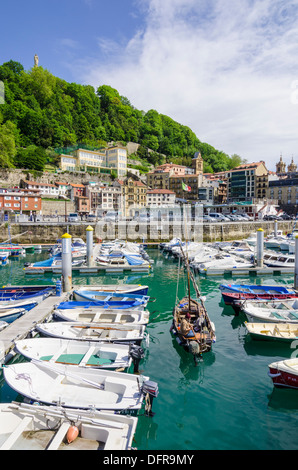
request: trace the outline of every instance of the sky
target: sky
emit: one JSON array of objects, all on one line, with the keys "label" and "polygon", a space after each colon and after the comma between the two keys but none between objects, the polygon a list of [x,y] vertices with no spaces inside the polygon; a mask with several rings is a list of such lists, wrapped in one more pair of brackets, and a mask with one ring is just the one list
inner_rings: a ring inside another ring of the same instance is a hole
[{"label": "sky", "polygon": [[34,65],[34,53],[39,56],[39,65],[65,81],[91,85],[96,89],[103,84],[112,86],[137,109],[146,111],[153,109],[190,128],[199,139],[230,155],[237,154],[251,162],[263,160],[272,172],[281,155],[288,165],[293,157],[298,166],[298,0],[26,0],[11,0],[0,6],[1,35],[0,44],[0,64],[10,60],[19,61],[27,71]]}]

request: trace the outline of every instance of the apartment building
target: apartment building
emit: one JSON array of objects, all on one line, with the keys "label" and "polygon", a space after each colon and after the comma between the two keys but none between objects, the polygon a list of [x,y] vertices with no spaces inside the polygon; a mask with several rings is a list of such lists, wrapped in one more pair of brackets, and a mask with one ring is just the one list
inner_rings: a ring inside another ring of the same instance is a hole
[{"label": "apartment building", "polygon": [[121,216],[123,211],[123,200],[122,189],[121,185],[110,185],[112,186],[103,185],[97,184],[99,185],[90,185],[86,186],[86,195],[90,202],[90,212],[97,215],[101,215],[107,212],[112,210],[118,212],[119,216]]},{"label": "apartment building", "polygon": [[20,215],[20,213],[29,215],[35,212],[36,213],[41,211],[42,207],[41,197],[37,191],[25,191],[16,190],[0,189],[0,210],[2,214],[16,213]]},{"label": "apartment building", "polygon": [[278,205],[289,214],[297,214],[298,204],[298,172],[292,174],[285,177],[281,178],[277,180],[269,181],[269,187],[267,193],[267,198],[278,200]]},{"label": "apartment building", "polygon": [[147,179],[147,184],[150,188],[155,189],[169,189],[169,181],[170,177],[175,175],[178,176],[184,176],[186,173],[186,168],[185,166],[168,163],[159,166],[154,169],[154,171],[147,173],[146,177]]},{"label": "apartment building", "polygon": [[260,162],[241,165],[234,169],[226,173],[227,181],[227,200],[233,202],[239,202],[254,198],[265,198],[267,193],[268,185],[268,171],[263,161]]},{"label": "apartment building", "polygon": [[44,183],[37,182],[25,180],[21,180],[20,183],[20,188],[30,190],[34,190],[39,192],[41,196],[54,197],[59,197],[59,189],[57,185],[56,184]]},{"label": "apartment building", "polygon": [[124,211],[123,216],[128,217],[134,214],[136,208],[141,208],[146,207],[147,200],[146,196],[147,190],[147,186],[140,181],[136,180],[132,178],[128,178],[125,180],[118,180],[118,184],[120,184],[122,189],[123,202],[124,206]]},{"label": "apartment building", "polygon": [[170,177],[169,182],[169,189],[175,193],[177,198],[189,201],[198,201],[199,189],[202,185],[203,179],[203,174],[192,174],[190,175],[178,176],[174,176]]},{"label": "apartment building", "polygon": [[146,204],[148,208],[159,206],[172,206],[174,205],[176,200],[176,193],[167,189],[149,189],[148,191],[147,189],[146,200]]},{"label": "apartment building", "polygon": [[106,166],[109,168],[115,169],[117,172],[117,176],[121,177],[125,176],[127,172],[127,149],[124,147],[120,147],[116,146],[118,147],[112,147],[107,149],[106,152]]}]

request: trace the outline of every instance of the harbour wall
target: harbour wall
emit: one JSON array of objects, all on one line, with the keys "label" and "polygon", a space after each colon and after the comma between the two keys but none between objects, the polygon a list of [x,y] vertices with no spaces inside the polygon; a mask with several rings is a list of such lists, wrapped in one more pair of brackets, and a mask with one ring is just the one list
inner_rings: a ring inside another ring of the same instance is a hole
[{"label": "harbour wall", "polygon": [[[79,223],[53,222],[49,223],[45,222],[15,223],[2,223],[0,227],[0,243],[11,239],[13,243],[34,244],[54,244],[63,234],[68,233],[74,237],[80,237],[86,240],[86,228],[90,225],[94,228],[94,241],[104,240],[113,240],[117,238],[124,239],[131,241],[153,243],[157,244],[164,241],[168,241],[177,236],[189,240],[209,242],[238,240],[246,238],[251,233],[263,228],[265,236],[274,230],[274,222],[269,222],[261,221],[257,222],[231,223],[197,224],[189,225],[185,228],[182,223],[178,224],[174,224],[170,222],[166,224],[160,222],[144,223],[139,223],[135,221],[131,221],[124,223],[91,224],[84,222]],[[285,233],[293,231],[294,221],[284,221],[278,223],[278,229]]]}]

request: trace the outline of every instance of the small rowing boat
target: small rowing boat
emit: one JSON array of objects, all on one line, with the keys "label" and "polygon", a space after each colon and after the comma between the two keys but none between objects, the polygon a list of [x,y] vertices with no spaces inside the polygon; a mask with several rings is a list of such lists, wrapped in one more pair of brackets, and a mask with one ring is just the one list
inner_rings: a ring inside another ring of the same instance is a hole
[{"label": "small rowing boat", "polygon": [[298,324],[280,323],[247,323],[246,321],[245,326],[247,331],[253,339],[258,340],[274,341],[290,343],[291,342],[298,339]]}]

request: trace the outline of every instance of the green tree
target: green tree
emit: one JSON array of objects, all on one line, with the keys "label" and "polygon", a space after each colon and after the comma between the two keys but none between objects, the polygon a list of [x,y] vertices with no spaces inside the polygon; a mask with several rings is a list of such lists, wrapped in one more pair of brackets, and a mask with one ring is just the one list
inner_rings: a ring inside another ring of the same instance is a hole
[{"label": "green tree", "polygon": [[13,161],[16,151],[15,139],[16,131],[16,126],[12,122],[8,121],[0,126],[0,166],[3,168],[14,168]]},{"label": "green tree", "polygon": [[25,149],[18,149],[17,153],[15,157],[15,164],[18,168],[38,170],[39,171],[43,171],[45,165],[47,161],[47,155],[46,151],[42,147],[38,147],[34,145],[30,145]]}]

